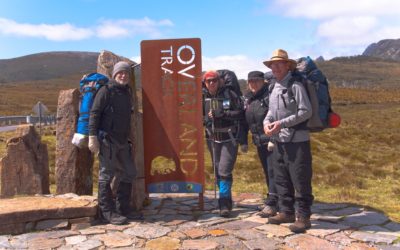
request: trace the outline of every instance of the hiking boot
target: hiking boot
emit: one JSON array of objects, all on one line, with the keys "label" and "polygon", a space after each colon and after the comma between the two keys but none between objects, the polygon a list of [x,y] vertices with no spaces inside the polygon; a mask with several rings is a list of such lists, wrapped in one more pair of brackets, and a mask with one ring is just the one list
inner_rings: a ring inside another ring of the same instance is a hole
[{"label": "hiking boot", "polygon": [[306,217],[298,217],[295,223],[291,224],[289,227],[290,230],[295,233],[304,233],[306,230],[307,229],[311,228],[311,225],[310,218]]},{"label": "hiking boot", "polygon": [[122,225],[127,223],[127,219],[126,217],[114,212],[101,212],[101,219],[103,223],[109,223],[115,225]]},{"label": "hiking boot", "polygon": [[274,206],[265,205],[265,206],[259,214],[259,216],[263,218],[267,218],[275,216],[277,213],[277,208]]},{"label": "hiking boot", "polygon": [[121,215],[125,217],[130,220],[144,220],[143,214],[133,209],[130,204],[131,202],[131,197],[132,183],[120,182],[118,188],[117,187],[116,207],[116,211]]},{"label": "hiking boot", "polygon": [[122,215],[128,219],[131,220],[135,220],[140,221],[144,220],[144,217],[142,213],[137,211],[131,211]]},{"label": "hiking boot", "polygon": [[228,218],[230,215],[230,210],[229,210],[225,207],[223,208],[221,208],[220,211],[220,216],[223,217]]},{"label": "hiking boot", "polygon": [[257,206],[257,210],[261,212],[265,207],[267,205],[264,204],[259,205]]},{"label": "hiking boot", "polygon": [[115,204],[112,197],[112,193],[111,189],[110,182],[105,182],[99,181],[98,186],[99,184],[98,193],[98,202],[99,216],[102,222],[105,223],[110,223],[115,225],[119,225],[124,224],[127,222],[127,218],[115,212]]},{"label": "hiking boot", "polygon": [[272,217],[269,217],[268,222],[270,224],[274,224],[278,225],[284,223],[291,223],[295,222],[296,219],[294,214],[289,214],[282,212],[281,212],[276,215]]},{"label": "hiking boot", "polygon": [[230,216],[232,208],[232,200],[228,198],[221,198],[218,200],[220,211],[220,216],[225,218]]}]

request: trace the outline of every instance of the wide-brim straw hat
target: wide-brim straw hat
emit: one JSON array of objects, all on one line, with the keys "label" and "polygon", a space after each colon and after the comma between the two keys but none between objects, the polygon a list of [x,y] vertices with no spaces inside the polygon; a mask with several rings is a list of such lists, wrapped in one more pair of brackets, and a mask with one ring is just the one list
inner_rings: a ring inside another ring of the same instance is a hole
[{"label": "wide-brim straw hat", "polygon": [[281,49],[278,49],[274,51],[270,59],[263,62],[269,69],[273,61],[285,61],[290,63],[290,70],[294,70],[296,67],[297,63],[295,60],[291,59],[290,60],[288,54],[285,50]]}]

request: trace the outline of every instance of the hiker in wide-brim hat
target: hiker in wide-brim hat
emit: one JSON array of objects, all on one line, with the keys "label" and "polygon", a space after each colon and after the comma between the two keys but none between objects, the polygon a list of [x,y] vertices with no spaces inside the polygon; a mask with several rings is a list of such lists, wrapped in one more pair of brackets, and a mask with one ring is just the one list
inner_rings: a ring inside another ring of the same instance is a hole
[{"label": "hiker in wide-brim hat", "polygon": [[263,62],[268,68],[271,68],[271,64],[274,62],[280,61],[283,62],[287,62],[290,70],[294,70],[296,67],[296,61],[292,59],[289,59],[288,54],[285,50],[281,49],[278,49],[274,51],[270,59]]},{"label": "hiker in wide-brim hat", "polygon": [[273,217],[269,217],[268,224],[294,223],[288,226],[293,233],[303,233],[311,227],[311,207],[314,198],[312,194],[312,160],[310,138],[309,130],[305,128],[305,124],[312,114],[312,107],[308,95],[304,86],[292,73],[296,66],[296,61],[290,59],[286,51],[281,49],[277,49],[273,53],[271,58],[263,63],[270,68],[274,77],[274,81],[270,83],[269,92],[269,103],[268,112],[263,122],[265,134],[271,138],[266,148],[272,152],[271,160],[267,163],[272,165],[276,190],[279,197],[278,202],[279,213]]}]

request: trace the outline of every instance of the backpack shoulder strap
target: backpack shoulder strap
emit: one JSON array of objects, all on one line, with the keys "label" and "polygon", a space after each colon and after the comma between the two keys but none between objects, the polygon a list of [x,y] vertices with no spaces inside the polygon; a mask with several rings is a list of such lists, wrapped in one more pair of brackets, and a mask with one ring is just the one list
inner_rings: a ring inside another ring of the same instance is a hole
[{"label": "backpack shoulder strap", "polygon": [[271,94],[274,88],[275,84],[275,82],[273,81],[268,85],[268,90],[270,95]]},{"label": "backpack shoulder strap", "polygon": [[288,92],[289,99],[291,99],[295,100],[293,92],[293,85],[296,80],[297,80],[299,79],[295,77],[291,77],[291,79],[289,80],[287,88]]},{"label": "backpack shoulder strap", "polygon": [[225,87],[224,91],[223,92],[224,98],[227,99],[231,99],[231,97],[233,94],[235,98],[236,96],[235,90],[234,92],[230,87]]},{"label": "backpack shoulder strap", "polygon": [[269,107],[269,95],[266,95],[266,96],[262,98],[262,102],[265,107]]}]

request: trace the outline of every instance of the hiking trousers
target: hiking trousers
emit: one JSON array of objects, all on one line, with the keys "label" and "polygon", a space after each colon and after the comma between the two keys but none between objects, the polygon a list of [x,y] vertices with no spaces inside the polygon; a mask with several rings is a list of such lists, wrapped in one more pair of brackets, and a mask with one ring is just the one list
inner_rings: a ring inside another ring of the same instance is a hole
[{"label": "hiking trousers", "polygon": [[312,177],[312,161],[310,141],[306,141],[304,142],[289,142],[285,143],[275,142],[275,145],[272,158],[275,182],[279,198],[279,211],[289,214],[295,214],[294,204],[296,200],[298,207],[297,215],[308,219],[311,214],[311,207],[313,200],[311,181]]},{"label": "hiking trousers", "polygon": [[[235,144],[230,141],[219,143],[214,142],[211,140],[207,140],[207,145],[211,155],[213,164],[213,166],[215,162],[215,169],[217,179],[223,179],[227,180],[232,181],[232,174],[235,162],[237,157],[238,151],[238,143]],[[216,154],[214,156],[213,150]],[[214,146],[214,151],[213,149]]]},{"label": "hiking trousers", "polygon": [[269,152],[266,145],[259,145],[261,146],[257,146],[257,150],[258,156],[262,165],[265,177],[265,179],[268,189],[268,195],[265,204],[269,206],[276,206],[278,201],[278,194],[276,189],[274,177],[274,173],[271,161],[272,156],[272,152]]},{"label": "hiking trousers", "polygon": [[111,182],[115,174],[120,182],[128,183],[132,183],[136,175],[136,169],[133,160],[131,152],[131,147],[128,142],[124,143],[120,143],[109,136],[99,137],[100,146],[99,161],[99,181],[106,182]]}]

